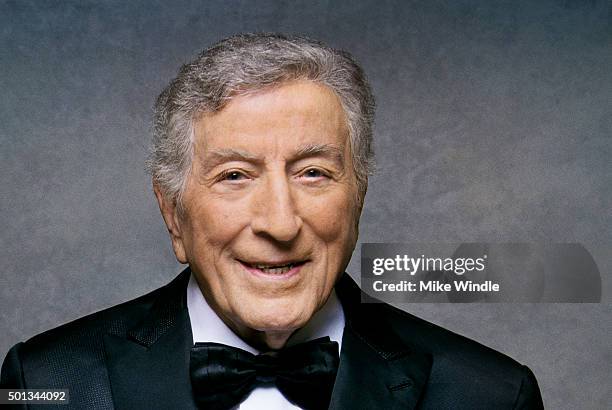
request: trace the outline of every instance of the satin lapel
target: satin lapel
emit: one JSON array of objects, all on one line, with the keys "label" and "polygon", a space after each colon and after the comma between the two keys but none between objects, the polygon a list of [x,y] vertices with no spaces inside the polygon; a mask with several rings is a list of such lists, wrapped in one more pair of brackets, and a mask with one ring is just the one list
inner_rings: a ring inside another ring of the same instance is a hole
[{"label": "satin lapel", "polygon": [[416,407],[427,382],[432,363],[431,355],[419,351],[400,339],[390,326],[384,323],[382,304],[361,304],[360,291],[355,283],[345,274],[336,287],[346,315],[346,324],[343,336],[340,363],[330,405],[330,409],[370,408],[393,409],[412,409]]},{"label": "satin lapel", "polygon": [[189,372],[189,351],[192,344],[192,334],[185,300],[187,283],[190,273],[187,269],[161,292],[145,319],[127,333],[127,338],[110,334],[104,338],[107,363],[115,409],[196,409],[192,396]]}]

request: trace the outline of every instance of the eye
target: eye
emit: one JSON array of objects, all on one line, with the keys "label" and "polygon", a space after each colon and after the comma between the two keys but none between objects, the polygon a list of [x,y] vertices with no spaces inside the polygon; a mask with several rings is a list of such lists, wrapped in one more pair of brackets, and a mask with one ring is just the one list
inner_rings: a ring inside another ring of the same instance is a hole
[{"label": "eye", "polygon": [[230,170],[224,172],[220,174],[219,179],[221,181],[239,181],[247,178],[247,176],[242,172],[234,170]]},{"label": "eye", "polygon": [[323,171],[317,168],[308,168],[302,175],[307,178],[316,178],[327,177],[328,175]]}]

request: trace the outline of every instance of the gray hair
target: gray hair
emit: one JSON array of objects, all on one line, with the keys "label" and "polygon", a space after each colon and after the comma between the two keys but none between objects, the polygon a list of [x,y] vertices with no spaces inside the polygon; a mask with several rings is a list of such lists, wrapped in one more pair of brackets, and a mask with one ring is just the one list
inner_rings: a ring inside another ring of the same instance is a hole
[{"label": "gray hair", "polygon": [[294,80],[308,80],[327,86],[337,94],[345,112],[349,133],[349,141],[358,191],[358,206],[362,207],[367,187],[368,176],[373,168],[372,130],[374,115],[374,98],[362,69],[348,52],[327,47],[321,43],[304,37],[270,33],[236,35],[223,40],[199,54],[193,61],[182,66],[177,77],[162,91],[155,104],[154,133],[151,151],[147,163],[147,169],[165,197],[180,204],[181,198],[191,167],[194,138],[194,123],[202,113],[219,112],[233,97],[244,95]]}]

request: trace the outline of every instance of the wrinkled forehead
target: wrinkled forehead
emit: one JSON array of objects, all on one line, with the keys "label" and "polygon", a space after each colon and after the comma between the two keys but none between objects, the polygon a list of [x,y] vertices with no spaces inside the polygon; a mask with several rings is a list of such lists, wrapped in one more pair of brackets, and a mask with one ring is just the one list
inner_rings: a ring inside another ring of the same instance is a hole
[{"label": "wrinkled forehead", "polygon": [[309,81],[296,81],[234,97],[219,111],[212,113],[203,113],[195,123],[196,151],[198,155],[204,155],[209,151],[230,150],[274,154],[286,154],[325,146],[346,153],[350,153],[348,128],[345,113],[339,98],[329,87]]}]

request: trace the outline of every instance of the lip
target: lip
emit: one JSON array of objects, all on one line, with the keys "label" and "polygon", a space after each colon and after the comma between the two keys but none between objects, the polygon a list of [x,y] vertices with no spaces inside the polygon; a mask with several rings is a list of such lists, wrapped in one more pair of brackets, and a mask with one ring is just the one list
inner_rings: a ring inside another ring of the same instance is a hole
[{"label": "lip", "polygon": [[[302,268],[308,261],[292,261],[270,262],[269,261],[263,262],[246,262],[239,260],[238,261],[243,268],[251,274],[257,277],[262,278],[274,280],[285,280],[295,276],[300,272]],[[256,268],[255,265],[261,265],[280,266],[287,265],[290,264],[295,264],[292,268],[286,272],[280,274],[276,274],[266,273],[260,269]]]}]

